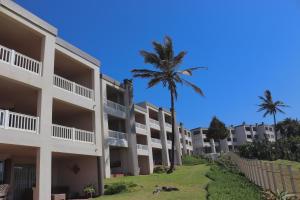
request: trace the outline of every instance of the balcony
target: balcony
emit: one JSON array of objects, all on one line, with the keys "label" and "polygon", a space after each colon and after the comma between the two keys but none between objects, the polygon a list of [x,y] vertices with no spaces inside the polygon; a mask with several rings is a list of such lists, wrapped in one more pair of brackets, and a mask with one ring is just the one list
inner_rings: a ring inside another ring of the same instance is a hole
[{"label": "balcony", "polygon": [[106,100],[106,105],[111,108],[117,110],[117,111],[126,112],[126,107],[122,105],[109,100]]},{"label": "balcony", "polygon": [[109,130],[108,133],[108,138],[107,140],[109,145],[115,146],[128,147],[128,143],[126,133],[121,132],[112,130]]},{"label": "balcony", "polygon": [[138,128],[146,130],[146,126],[147,125],[143,124],[136,122],[136,128]]},{"label": "balcony", "polygon": [[54,75],[53,84],[57,87],[58,87],[67,91],[83,97],[94,100],[94,92],[93,90],[78,84],[62,77],[57,75]]},{"label": "balcony", "polygon": [[166,122],[165,124],[167,128],[171,128],[172,130],[172,124]]},{"label": "balcony", "polygon": [[161,144],[161,140],[156,138],[151,138],[151,140],[152,142],[157,144]]},{"label": "balcony", "polygon": [[14,50],[7,48],[1,45],[0,46],[0,61],[6,63],[23,70],[37,75],[41,76],[42,68],[42,62],[35,60]]},{"label": "balcony", "polygon": [[21,131],[31,132],[32,133],[39,134],[39,117],[31,116],[9,111],[7,110],[0,110],[0,128],[16,130]]},{"label": "balcony", "polygon": [[73,128],[65,126],[58,125],[56,124],[52,124],[52,137],[54,138],[72,141],[77,142],[86,143],[95,144],[95,136],[94,132]]},{"label": "balcony", "polygon": [[138,155],[148,155],[149,153],[148,149],[148,145],[138,144],[137,145],[137,151]]},{"label": "balcony", "polygon": [[155,120],[156,119],[149,118],[150,126],[158,130],[160,129],[160,125],[159,121]]}]

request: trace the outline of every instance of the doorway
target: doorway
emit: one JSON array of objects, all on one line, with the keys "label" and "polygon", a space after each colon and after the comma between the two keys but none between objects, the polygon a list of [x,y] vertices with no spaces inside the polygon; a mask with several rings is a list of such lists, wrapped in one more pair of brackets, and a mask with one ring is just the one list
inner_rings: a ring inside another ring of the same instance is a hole
[{"label": "doorway", "polygon": [[32,187],[36,186],[35,185],[36,178],[35,167],[34,165],[22,164],[23,165],[18,164],[16,165],[15,165],[13,169],[14,171],[14,186],[13,191],[14,200],[32,200],[33,198],[33,194]]}]

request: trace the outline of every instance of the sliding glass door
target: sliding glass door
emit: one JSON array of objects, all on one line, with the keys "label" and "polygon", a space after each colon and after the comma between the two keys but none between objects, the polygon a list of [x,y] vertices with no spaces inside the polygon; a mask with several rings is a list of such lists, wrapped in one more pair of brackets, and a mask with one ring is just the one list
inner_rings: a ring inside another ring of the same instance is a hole
[{"label": "sliding glass door", "polygon": [[4,182],[4,161],[1,161],[0,159],[0,184],[3,184]]}]

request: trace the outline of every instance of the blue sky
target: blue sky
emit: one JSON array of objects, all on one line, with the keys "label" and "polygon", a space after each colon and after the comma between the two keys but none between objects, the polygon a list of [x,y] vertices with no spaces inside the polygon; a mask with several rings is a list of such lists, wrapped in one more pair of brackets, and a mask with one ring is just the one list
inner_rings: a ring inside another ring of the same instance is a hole
[{"label": "blue sky", "polygon": [[[147,68],[138,52],[142,49],[151,50],[151,44],[153,40],[162,41],[164,35],[168,35],[173,38],[176,52],[183,50],[188,51],[183,67],[202,66],[208,66],[210,70],[197,72],[190,80],[198,85],[204,90],[206,97],[202,98],[189,88],[179,87],[180,95],[176,104],[179,121],[183,121],[188,128],[208,125],[212,116],[216,115],[228,125],[237,125],[244,121],[248,123],[272,122],[271,118],[263,118],[261,113],[257,113],[258,96],[263,94],[264,89],[270,89],[275,99],[280,99],[292,107],[286,109],[286,115],[278,115],[279,120],[285,117],[298,117],[300,110],[300,18],[300,2],[296,0],[213,0],[125,0],[83,0],[79,1],[63,0],[15,0],[20,4],[59,29],[59,36],[102,61],[101,71],[118,80],[131,77],[130,70],[134,68]],[[134,92],[136,102],[147,100],[159,106],[169,107],[169,93],[161,87],[146,90],[146,80],[134,80],[135,87]]]}]

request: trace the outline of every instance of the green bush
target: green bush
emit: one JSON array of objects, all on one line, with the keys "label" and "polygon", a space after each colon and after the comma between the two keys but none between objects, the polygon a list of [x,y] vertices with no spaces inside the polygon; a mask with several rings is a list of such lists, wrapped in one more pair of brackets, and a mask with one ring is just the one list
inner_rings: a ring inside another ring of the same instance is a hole
[{"label": "green bush", "polygon": [[117,183],[113,183],[109,185],[105,185],[105,189],[104,194],[107,195],[112,195],[121,193],[126,192],[130,192],[135,189],[138,185],[134,183],[130,182],[115,182]]},{"label": "green bush", "polygon": [[259,188],[243,176],[236,173],[233,173],[226,169],[222,167],[214,165],[208,173],[207,177],[213,180],[206,188],[208,192],[207,199],[210,200],[242,200],[240,199],[247,200],[261,200],[261,192]]},{"label": "green bush", "polygon": [[269,160],[271,161],[280,159],[294,161],[300,161],[300,137],[292,137],[288,138],[280,139],[275,142],[268,142],[267,140],[261,141],[255,141],[252,143],[247,143],[243,145],[240,146],[239,149],[240,156],[251,159],[256,158],[262,160]]},{"label": "green bush", "polygon": [[200,158],[201,157],[191,156],[183,156],[182,159],[182,164],[188,166],[203,164],[205,163],[205,160]]},{"label": "green bush", "polygon": [[168,169],[166,167],[162,166],[156,166],[155,168],[154,166],[153,173],[161,174],[162,173],[166,173]]}]

